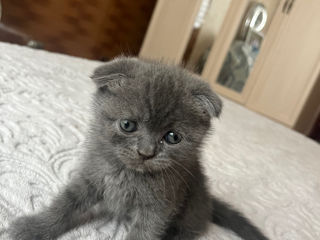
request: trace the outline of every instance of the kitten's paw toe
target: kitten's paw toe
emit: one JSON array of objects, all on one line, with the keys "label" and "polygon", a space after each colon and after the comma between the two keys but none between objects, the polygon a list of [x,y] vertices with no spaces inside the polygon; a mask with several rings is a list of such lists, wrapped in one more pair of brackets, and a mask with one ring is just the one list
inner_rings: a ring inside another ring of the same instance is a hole
[{"label": "kitten's paw toe", "polygon": [[45,240],[49,239],[47,238],[42,225],[38,218],[35,216],[24,216],[26,217],[21,217],[16,219],[11,225],[9,229],[9,233],[12,239],[13,240]]}]

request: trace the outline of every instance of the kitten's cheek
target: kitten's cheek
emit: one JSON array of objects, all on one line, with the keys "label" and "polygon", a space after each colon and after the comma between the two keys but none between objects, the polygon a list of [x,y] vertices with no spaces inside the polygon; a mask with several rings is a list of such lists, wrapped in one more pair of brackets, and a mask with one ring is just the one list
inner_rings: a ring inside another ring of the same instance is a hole
[{"label": "kitten's cheek", "polygon": [[111,136],[111,143],[114,145],[118,145],[120,146],[124,144],[125,142],[126,144],[126,137],[122,135],[117,133],[113,133]]}]

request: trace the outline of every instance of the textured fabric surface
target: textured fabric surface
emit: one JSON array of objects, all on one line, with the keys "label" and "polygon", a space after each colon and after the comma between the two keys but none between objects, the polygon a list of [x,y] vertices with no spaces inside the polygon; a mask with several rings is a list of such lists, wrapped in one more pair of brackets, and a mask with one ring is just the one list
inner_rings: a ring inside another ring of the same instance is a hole
[{"label": "textured fabric surface", "polygon": [[[89,110],[90,94],[94,88],[88,76],[99,63],[20,47],[1,43],[0,48],[0,239],[9,240],[6,232],[9,222],[17,216],[36,212],[49,203],[52,198],[71,177],[81,151],[81,143],[84,139],[89,118]],[[272,239],[281,240],[320,240],[320,149],[319,145],[303,136],[252,112],[234,103],[224,99],[225,108],[220,119],[215,121],[215,134],[208,138],[203,148],[203,164],[207,173],[211,192],[233,205],[243,212]],[[88,224],[68,233],[60,238],[65,240],[78,239],[122,239],[126,231],[125,227],[116,228],[114,223],[105,224],[101,221]],[[213,225],[203,239],[220,240],[235,240],[240,239],[228,231]]]}]

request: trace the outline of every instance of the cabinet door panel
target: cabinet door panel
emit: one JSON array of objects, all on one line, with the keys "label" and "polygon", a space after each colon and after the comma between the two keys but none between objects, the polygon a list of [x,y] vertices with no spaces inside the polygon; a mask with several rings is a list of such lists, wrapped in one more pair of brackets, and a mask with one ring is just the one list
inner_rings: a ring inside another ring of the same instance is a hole
[{"label": "cabinet door panel", "polygon": [[[319,70],[320,52],[320,0],[295,0],[289,13],[278,11],[277,14],[283,14],[283,20],[281,30],[274,39],[274,43],[270,45],[269,54],[265,54],[263,61],[257,66],[256,82],[246,104],[250,108],[272,118],[284,123],[289,126],[293,126],[307,98],[308,94],[315,83],[317,75],[315,72]],[[276,28],[279,26],[272,26],[269,28]]]}]

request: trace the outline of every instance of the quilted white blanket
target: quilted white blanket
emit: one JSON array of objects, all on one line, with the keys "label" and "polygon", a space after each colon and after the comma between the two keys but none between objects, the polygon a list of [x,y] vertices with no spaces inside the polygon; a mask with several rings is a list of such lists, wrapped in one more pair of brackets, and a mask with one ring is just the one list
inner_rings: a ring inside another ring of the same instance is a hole
[{"label": "quilted white blanket", "polygon": [[[88,77],[98,62],[91,61],[0,43],[0,239],[9,240],[6,230],[11,220],[18,216],[38,211],[45,205],[49,204],[50,200],[68,180],[72,174],[81,150],[80,144],[84,138],[89,115],[90,94],[93,90],[93,85]],[[225,99],[225,107],[221,119],[215,122],[216,134],[210,137],[205,144],[203,154],[203,163],[210,180],[211,191],[236,207],[243,212],[273,240],[320,240],[320,146],[307,138]],[[125,228],[116,229],[113,223],[94,222],[81,227],[60,238],[65,240],[78,239],[123,239]],[[212,224],[211,229],[203,239],[218,240],[240,239],[231,233]]]}]

